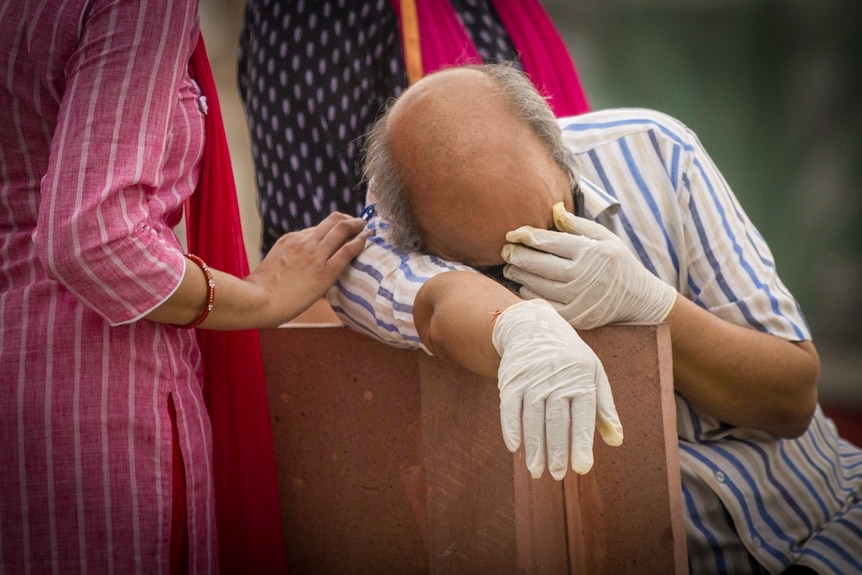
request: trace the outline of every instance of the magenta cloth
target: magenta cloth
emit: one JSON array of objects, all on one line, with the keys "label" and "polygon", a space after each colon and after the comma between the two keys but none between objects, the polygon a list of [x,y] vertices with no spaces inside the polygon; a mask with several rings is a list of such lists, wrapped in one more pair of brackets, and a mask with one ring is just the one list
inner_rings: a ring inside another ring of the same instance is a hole
[{"label": "magenta cloth", "polygon": [[[238,331],[198,330],[198,337],[204,368],[204,397],[212,423],[214,472],[220,567],[223,575],[286,573],[286,558],[281,529],[281,512],[272,433],[258,331],[254,330]],[[215,85],[201,36],[191,60],[194,76],[207,98],[206,132],[199,187],[187,206],[187,222],[189,251],[198,255],[215,268],[245,278],[249,270],[242,234],[231,163]],[[218,290],[214,304],[218,306]]]},{"label": "magenta cloth", "polygon": [[[589,111],[589,105],[573,61],[562,39],[541,3],[536,0],[492,0],[493,5],[520,56],[524,70],[537,88],[548,100],[549,104],[557,117],[576,115]],[[426,74],[447,66],[481,63],[480,57],[451,4],[448,0],[416,0],[416,5],[424,73]],[[400,4],[398,0],[390,0],[390,5],[400,18]]]}]

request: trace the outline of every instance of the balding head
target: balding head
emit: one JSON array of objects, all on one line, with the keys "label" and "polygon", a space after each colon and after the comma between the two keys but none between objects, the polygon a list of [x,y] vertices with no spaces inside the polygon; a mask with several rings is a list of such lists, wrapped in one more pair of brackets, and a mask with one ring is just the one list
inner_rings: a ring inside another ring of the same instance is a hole
[{"label": "balding head", "polygon": [[[391,143],[393,157],[400,167],[405,183],[411,194],[417,194],[446,184],[463,183],[466,173],[482,167],[489,153],[505,142],[495,142],[489,127],[500,126],[523,131],[523,123],[516,121],[513,111],[507,108],[492,78],[475,69],[463,68],[442,72],[428,77],[406,92],[392,107],[387,124],[387,132]],[[454,196],[452,188],[439,188],[438,195]]]},{"label": "balding head", "polygon": [[503,65],[447,69],[425,77],[404,93],[374,128],[367,144],[366,176],[374,180],[380,211],[393,222],[393,241],[404,250],[417,249],[473,265],[494,265],[503,262],[499,254],[506,232],[521,225],[551,226],[551,206],[560,200],[572,204],[568,153],[561,144],[559,128],[546,103],[518,71]]}]

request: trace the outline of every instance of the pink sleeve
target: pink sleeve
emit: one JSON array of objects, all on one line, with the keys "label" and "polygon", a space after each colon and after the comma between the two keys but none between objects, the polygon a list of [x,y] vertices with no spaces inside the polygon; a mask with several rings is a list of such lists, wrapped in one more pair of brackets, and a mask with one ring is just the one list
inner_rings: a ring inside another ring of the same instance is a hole
[{"label": "pink sleeve", "polygon": [[65,63],[65,89],[53,135],[48,170],[42,182],[38,225],[35,236],[37,252],[47,271],[112,324],[124,323],[140,318],[171,295],[183,277],[185,261],[170,230],[165,226],[159,194],[164,178],[163,168],[170,138],[172,119],[178,104],[180,82],[185,73],[198,31],[197,1],[154,1],[128,2],[97,0],[90,2],[80,24],[78,45]]}]

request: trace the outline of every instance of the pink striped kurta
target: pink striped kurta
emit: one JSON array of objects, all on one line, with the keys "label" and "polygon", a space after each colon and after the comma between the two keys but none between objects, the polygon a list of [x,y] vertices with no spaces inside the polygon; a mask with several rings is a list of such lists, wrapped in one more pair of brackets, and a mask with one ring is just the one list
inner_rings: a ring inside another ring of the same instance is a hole
[{"label": "pink striped kurta", "polygon": [[173,228],[180,216],[182,204],[196,186],[203,139],[203,108],[187,65],[199,33],[197,2],[174,0],[4,0],[0,5],[0,327],[0,573],[168,573],[172,512],[172,426],[167,405],[173,399],[186,480],[191,573],[218,571],[209,420],[201,397],[200,356],[194,333],[139,319],[174,293],[186,268]]}]

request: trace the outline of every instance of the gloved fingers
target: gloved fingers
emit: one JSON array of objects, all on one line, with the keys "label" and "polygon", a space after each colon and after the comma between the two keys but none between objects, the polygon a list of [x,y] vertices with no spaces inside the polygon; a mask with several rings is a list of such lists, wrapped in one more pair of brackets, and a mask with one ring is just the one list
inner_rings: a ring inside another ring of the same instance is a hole
[{"label": "gloved fingers", "polygon": [[[573,236],[568,236],[574,239],[574,243],[588,242],[580,248],[571,250],[567,255],[568,257],[547,251],[541,251],[522,244],[506,243],[501,250],[501,256],[507,265],[517,267],[527,272],[549,279],[562,282],[567,282],[585,274],[593,274],[593,266],[585,266],[581,264],[588,255],[593,241]],[[547,232],[561,235],[563,232]]]},{"label": "gloved fingers", "polygon": [[560,314],[565,307],[565,302],[556,301],[544,295],[534,291],[524,284],[519,289],[519,295],[524,299],[530,300],[537,299],[541,299],[551,305]]},{"label": "gloved fingers", "polygon": [[623,440],[623,428],[614,403],[611,386],[607,376],[602,365],[598,364],[596,374],[596,393],[597,421],[596,425],[600,435],[607,445],[616,447],[622,444]]},{"label": "gloved fingers", "polygon": [[562,232],[595,240],[604,240],[617,237],[612,232],[600,224],[589,219],[579,217],[566,211],[562,203],[558,203],[553,208],[553,216],[555,227]]},{"label": "gloved fingers", "polygon": [[503,275],[510,280],[526,287],[530,288],[533,292],[538,294],[543,298],[552,299],[558,301],[567,301],[571,299],[572,291],[568,286],[569,282],[566,278],[548,277],[543,274],[534,272],[519,266],[511,264],[506,264],[503,269]]},{"label": "gloved fingers", "polygon": [[570,326],[578,330],[589,330],[606,324],[607,322],[603,323],[600,318],[593,314],[591,308],[579,313],[577,298],[572,300],[572,302],[563,303],[546,298],[536,293],[525,287],[521,287],[519,293],[523,299],[541,299],[551,305],[557,312]]},{"label": "gloved fingers", "polygon": [[[593,240],[582,236],[554,230],[547,230],[526,226],[522,226],[506,233],[506,241],[512,244],[521,244],[542,252],[553,254],[568,260],[576,258],[593,244]],[[506,245],[501,254],[506,261]]]},{"label": "gloved fingers", "polygon": [[570,396],[556,397],[552,395],[548,399],[545,406],[546,412],[545,420],[547,439],[547,466],[554,480],[562,480],[567,472],[569,457],[569,435],[571,427],[571,413]]},{"label": "gloved fingers", "polygon": [[559,202],[552,207],[554,225],[558,230],[573,234],[577,234],[575,217],[572,213],[567,211],[563,203]]},{"label": "gloved fingers", "polygon": [[504,441],[509,452],[514,452],[520,447],[521,441],[521,422],[522,400],[521,396],[513,396],[505,397],[501,392],[500,416],[501,414],[501,427]]},{"label": "gloved fingers", "polygon": [[545,419],[545,405],[543,399],[531,400],[525,397],[524,403],[523,416],[525,458],[527,467],[534,479],[540,478],[544,470],[546,462]]},{"label": "gloved fingers", "polygon": [[596,415],[596,396],[592,390],[585,390],[571,398],[571,431],[572,435],[571,454],[571,464],[574,471],[582,475],[588,473],[593,464],[593,438],[595,433]]},{"label": "gloved fingers", "polygon": [[[501,257],[509,265],[515,266],[528,272],[559,281],[567,281],[568,277],[578,268],[572,269],[572,264],[576,264],[582,256],[582,252],[576,254],[573,250],[565,255],[558,254],[533,248],[524,244],[506,243],[501,250]],[[551,232],[558,234],[562,232]]]},{"label": "gloved fingers", "polygon": [[[579,293],[566,284],[549,280],[514,267],[506,266],[504,270],[504,276],[520,284],[519,295],[526,299],[541,299],[549,303],[571,325],[577,329],[592,329],[609,322],[603,320],[603,316],[597,308],[601,302],[589,298],[590,292],[585,288]],[[594,283],[589,283],[586,287],[591,287]]]}]

